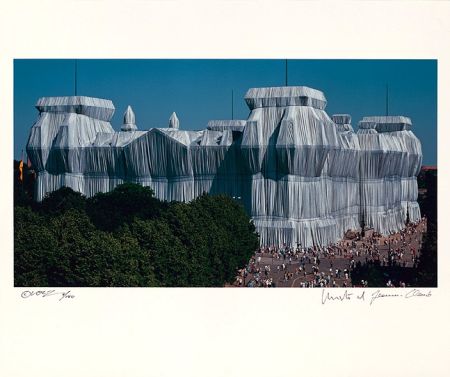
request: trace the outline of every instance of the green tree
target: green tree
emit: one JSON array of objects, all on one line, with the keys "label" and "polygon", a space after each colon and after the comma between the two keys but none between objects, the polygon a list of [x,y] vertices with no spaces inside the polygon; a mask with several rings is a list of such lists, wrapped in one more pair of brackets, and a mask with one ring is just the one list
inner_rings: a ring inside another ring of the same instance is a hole
[{"label": "green tree", "polygon": [[84,212],[86,208],[86,198],[81,193],[73,191],[71,188],[63,187],[46,195],[42,202],[36,207],[41,213],[54,216],[69,210],[74,209],[80,212]]},{"label": "green tree", "polygon": [[174,236],[167,222],[163,220],[144,220],[136,219],[132,225],[133,233],[139,243],[141,248],[147,253],[153,266],[156,279],[161,286],[190,286],[187,251],[178,238]]},{"label": "green tree", "polygon": [[234,279],[237,268],[244,266],[258,245],[258,238],[253,225],[242,207],[233,200],[225,196],[203,196],[190,203],[167,203],[157,200],[150,189],[132,184],[125,184],[108,194],[98,194],[89,199],[65,187],[50,194],[40,203],[29,207],[15,206],[15,285],[47,286],[221,286]]},{"label": "green tree", "polygon": [[125,183],[116,187],[113,191],[106,193],[100,193],[87,200],[87,212],[92,221],[98,229],[109,231],[114,231],[124,224],[129,224],[133,221],[135,217],[145,219],[158,217],[164,207],[164,203],[155,198],[153,192],[150,188],[131,183]]},{"label": "green tree", "polygon": [[133,236],[128,226],[126,225],[114,236],[119,243],[120,248],[113,250],[115,263],[116,267],[115,268],[116,272],[114,281],[110,285],[114,286],[135,287],[143,287],[158,286],[159,284],[154,273],[154,269],[149,252],[140,247],[138,240]]},{"label": "green tree", "polygon": [[123,229],[116,235],[96,229],[85,214],[73,210],[69,210],[55,218],[51,225],[58,243],[59,252],[55,258],[53,273],[49,280],[54,286],[89,286],[93,287],[112,286],[155,286],[156,282],[148,254],[141,250],[137,241],[131,235],[128,229]]},{"label": "green tree", "polygon": [[201,226],[204,230],[210,252],[209,257],[213,264],[212,268],[215,273],[215,280],[223,283],[232,281],[236,275],[236,270],[243,267],[247,262],[259,245],[258,235],[256,234],[254,225],[242,206],[236,201],[225,195],[212,196],[208,195],[204,195],[191,202],[198,219],[202,221]]},{"label": "green tree", "polygon": [[46,227],[46,223],[42,217],[36,214],[29,208],[16,207],[14,213],[14,274],[15,286],[49,286],[48,276],[52,273],[51,268],[53,256],[57,254],[58,250],[58,246],[55,238],[52,232]]},{"label": "green tree", "polygon": [[[49,225],[53,232],[58,244],[58,253],[54,255],[53,264],[53,270],[49,280],[50,284],[56,286],[100,286],[102,279],[108,280],[111,272],[108,268],[101,263],[104,249],[116,247],[107,236],[100,233],[95,235],[96,230],[85,213],[71,209],[52,218]],[[100,267],[103,267],[102,278],[99,277]],[[96,253],[92,251],[98,251],[101,253]]]}]

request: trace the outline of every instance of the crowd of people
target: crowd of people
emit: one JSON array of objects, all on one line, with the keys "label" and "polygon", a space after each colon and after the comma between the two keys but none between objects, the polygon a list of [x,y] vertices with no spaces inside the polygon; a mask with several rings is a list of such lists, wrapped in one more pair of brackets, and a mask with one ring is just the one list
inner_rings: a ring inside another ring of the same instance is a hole
[{"label": "crowd of people", "polygon": [[[422,237],[426,229],[426,218],[422,218],[419,222],[407,224],[405,228],[398,232],[394,232],[387,236],[383,236],[371,230],[365,232],[364,236],[359,233],[353,233],[353,239],[347,238],[324,247],[317,246],[309,247],[304,247],[300,244],[268,247],[263,247],[256,251],[246,266],[241,270],[236,278],[235,286],[260,287],[352,287],[351,273],[356,268],[368,263],[376,263],[383,266],[416,267],[422,243]],[[362,279],[357,286],[368,287],[368,280]],[[386,287],[394,286],[393,282],[387,278]],[[397,286],[402,286],[405,282],[399,282]]]}]

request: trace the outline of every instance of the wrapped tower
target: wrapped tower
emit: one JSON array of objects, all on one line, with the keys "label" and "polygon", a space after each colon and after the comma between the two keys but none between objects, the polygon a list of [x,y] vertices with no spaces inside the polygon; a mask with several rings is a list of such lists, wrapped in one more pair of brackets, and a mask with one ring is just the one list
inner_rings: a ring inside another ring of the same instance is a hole
[{"label": "wrapped tower", "polygon": [[359,124],[358,137],[361,148],[361,175],[360,179],[361,189],[361,218],[365,225],[383,234],[397,231],[403,228],[408,216],[410,221],[416,221],[420,219],[420,211],[417,201],[418,192],[417,185],[417,176],[420,170],[422,161],[422,155],[420,142],[411,130],[412,124],[409,118],[402,116],[380,116],[376,117],[364,117]]}]

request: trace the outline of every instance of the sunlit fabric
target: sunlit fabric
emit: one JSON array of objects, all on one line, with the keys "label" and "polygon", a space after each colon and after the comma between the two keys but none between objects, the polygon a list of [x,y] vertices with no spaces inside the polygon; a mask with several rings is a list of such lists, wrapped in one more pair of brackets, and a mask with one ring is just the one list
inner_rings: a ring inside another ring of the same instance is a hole
[{"label": "sunlit fabric", "polygon": [[175,112],[174,111],[169,119],[169,126],[167,127],[172,128],[179,129],[179,120]]},{"label": "sunlit fabric", "polygon": [[137,130],[137,128],[135,120],[135,115],[131,107],[132,106],[128,106],[125,113],[124,114],[124,119],[123,124],[121,128],[122,131],[133,131]]},{"label": "sunlit fabric", "polygon": [[261,245],[299,244],[303,246],[326,245],[341,239],[347,230],[360,230],[362,224],[384,234],[403,229],[406,221],[420,220],[420,211],[417,201],[418,190],[416,177],[421,167],[422,156],[420,143],[411,130],[411,119],[402,116],[366,117],[360,122],[358,133],[353,132],[350,114],[336,114],[331,117],[325,112],[326,100],[323,92],[305,87],[250,88],[245,97],[250,113],[247,120],[213,120],[201,131],[180,130],[180,121],[174,112],[171,116],[167,127],[138,131],[132,107],[126,109],[120,133],[113,130],[110,121],[115,110],[111,101],[86,97],[59,97],[41,98],[36,106],[39,111],[38,119],[31,129],[26,151],[37,171],[35,199],[40,201],[50,192],[66,186],[89,197],[99,192],[107,192],[124,182],[132,182],[151,187],[159,199],[170,201],[189,201],[204,193],[225,193],[240,201],[252,218],[260,237]]}]

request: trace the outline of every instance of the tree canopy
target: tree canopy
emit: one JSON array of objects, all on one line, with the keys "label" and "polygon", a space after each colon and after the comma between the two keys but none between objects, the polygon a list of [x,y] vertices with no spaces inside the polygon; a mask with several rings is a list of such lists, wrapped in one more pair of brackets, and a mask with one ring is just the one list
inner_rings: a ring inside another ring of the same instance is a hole
[{"label": "tree canopy", "polygon": [[40,204],[23,200],[16,201],[14,223],[15,255],[15,286],[84,286],[93,287],[116,286],[194,286],[222,286],[235,278],[237,269],[243,267],[258,246],[258,238],[254,227],[242,206],[229,197],[204,195],[189,203],[162,202],[155,198],[152,189],[127,182],[108,193],[98,194],[91,198],[86,198],[68,188],[63,188],[50,194]]}]

